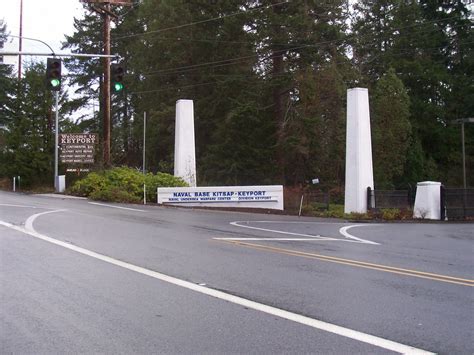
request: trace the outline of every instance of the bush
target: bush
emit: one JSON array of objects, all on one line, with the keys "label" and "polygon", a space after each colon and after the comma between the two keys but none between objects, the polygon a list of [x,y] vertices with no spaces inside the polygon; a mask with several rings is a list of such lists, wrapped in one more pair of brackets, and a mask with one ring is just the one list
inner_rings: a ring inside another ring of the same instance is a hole
[{"label": "bush", "polygon": [[103,173],[91,172],[84,178],[75,182],[73,186],[69,190],[68,192],[74,195],[85,197],[89,196],[96,191],[104,189],[107,183]]},{"label": "bush", "polygon": [[382,217],[382,219],[387,220],[397,220],[401,219],[401,213],[399,209],[393,208],[389,208],[385,209],[381,209]]},{"label": "bush", "polygon": [[346,217],[347,218],[351,220],[366,220],[371,219],[370,215],[368,213],[364,213],[352,212],[350,213],[345,215]]},{"label": "bush", "polygon": [[151,173],[144,175],[135,169],[124,167],[119,167],[103,171],[90,173],[84,178],[75,182],[68,192],[74,195],[89,197],[92,199],[105,201],[137,203],[143,200],[143,183],[146,183],[147,200],[156,201],[156,191],[157,187],[174,187],[178,186],[183,187],[188,186],[182,179],[163,173],[158,173],[155,175]]},{"label": "bush", "polygon": [[177,178],[172,175],[165,173],[160,173],[160,172],[155,175],[150,173],[146,174],[145,181],[146,185],[147,199],[151,201],[156,201],[157,197],[157,187],[185,187],[189,185],[181,179]]},{"label": "bush", "polygon": [[318,213],[319,212],[315,210],[312,205],[303,205],[301,209],[301,214],[304,216],[316,216]]},{"label": "bush", "polygon": [[142,200],[140,198],[132,194],[117,187],[113,186],[107,186],[103,189],[94,191],[88,197],[94,200],[106,201],[110,201],[122,203],[138,203]]},{"label": "bush", "polygon": [[345,218],[344,211],[344,205],[330,204],[328,210],[319,210],[322,206],[318,204],[310,204],[303,206],[302,211],[302,215],[309,216],[319,217],[334,218]]},{"label": "bush", "polygon": [[344,205],[340,204],[331,204],[329,205],[329,209],[327,212],[327,217],[340,218],[344,218],[345,214],[344,213]]}]

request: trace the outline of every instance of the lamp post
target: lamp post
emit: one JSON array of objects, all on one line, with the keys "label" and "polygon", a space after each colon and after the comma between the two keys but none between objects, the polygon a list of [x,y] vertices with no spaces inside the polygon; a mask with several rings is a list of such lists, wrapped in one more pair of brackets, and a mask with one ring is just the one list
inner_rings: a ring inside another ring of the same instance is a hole
[{"label": "lamp post", "polygon": [[462,152],[463,172],[463,188],[465,189],[467,188],[466,173],[466,169],[465,148],[465,132],[464,127],[465,123],[474,123],[474,118],[460,118],[462,119],[457,119],[452,121],[451,123],[456,124],[461,124],[461,132],[462,148]]},{"label": "lamp post", "polygon": [[143,131],[143,175],[144,179],[143,190],[143,200],[145,205],[146,203],[146,184],[145,180],[146,174],[146,165],[145,167],[146,161],[146,122],[147,118],[146,111],[144,112]]},{"label": "lamp post", "polygon": [[474,118],[460,118],[462,119],[457,119],[452,121],[453,124],[461,124],[461,132],[462,148],[462,152],[463,174],[463,213],[465,217],[466,215],[467,197],[467,186],[466,175],[465,142],[465,132],[464,127],[465,123],[474,123]]}]

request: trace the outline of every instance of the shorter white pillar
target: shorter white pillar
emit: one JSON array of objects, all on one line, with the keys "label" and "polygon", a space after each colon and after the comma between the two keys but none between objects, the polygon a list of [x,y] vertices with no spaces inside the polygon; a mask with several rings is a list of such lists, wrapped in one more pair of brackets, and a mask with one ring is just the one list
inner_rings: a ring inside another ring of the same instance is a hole
[{"label": "shorter white pillar", "polygon": [[194,128],[194,109],[192,100],[178,100],[176,104],[175,140],[174,171],[174,176],[180,177],[189,184],[190,187],[196,187],[197,184],[196,179],[195,143]]},{"label": "shorter white pillar", "polygon": [[346,154],[345,187],[345,201],[344,212],[349,213],[353,212],[360,213],[367,213],[367,187],[374,188],[373,175],[371,138],[370,119],[368,89],[364,88],[354,88],[347,91],[347,109]]},{"label": "shorter white pillar", "polygon": [[441,182],[436,182],[426,181],[417,183],[417,188],[414,207],[413,216],[415,218],[438,220],[442,219],[441,218]]},{"label": "shorter white pillar", "polygon": [[56,182],[55,186],[57,194],[58,193],[64,193],[66,186],[66,184],[65,175],[58,175],[56,178]]}]

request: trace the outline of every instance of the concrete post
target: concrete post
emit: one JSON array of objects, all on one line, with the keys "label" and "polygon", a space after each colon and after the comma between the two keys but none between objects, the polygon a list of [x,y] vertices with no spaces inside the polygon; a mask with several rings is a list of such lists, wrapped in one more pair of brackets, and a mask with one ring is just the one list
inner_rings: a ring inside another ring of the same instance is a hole
[{"label": "concrete post", "polygon": [[414,206],[413,217],[419,219],[424,219],[441,220],[441,189],[440,191],[441,183],[439,182],[425,181],[417,183],[417,188],[415,202]]},{"label": "concrete post", "polygon": [[370,119],[368,92],[367,88],[355,88],[347,90],[347,110],[346,155],[345,188],[345,204],[344,209],[345,213],[367,213],[367,187],[374,188],[373,175],[371,138]]},{"label": "concrete post", "polygon": [[196,187],[197,184],[196,179],[195,143],[194,128],[194,109],[192,100],[178,100],[176,104],[175,142],[174,171],[174,176],[180,177],[190,185],[190,187]]}]

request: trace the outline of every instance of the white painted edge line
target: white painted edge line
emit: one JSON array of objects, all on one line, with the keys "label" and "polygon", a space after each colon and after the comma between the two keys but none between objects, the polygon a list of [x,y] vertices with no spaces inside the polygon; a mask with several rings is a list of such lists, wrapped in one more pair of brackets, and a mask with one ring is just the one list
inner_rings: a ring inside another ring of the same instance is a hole
[{"label": "white painted edge line", "polygon": [[358,241],[362,243],[376,245],[380,245],[380,244],[375,242],[356,237],[348,233],[347,230],[352,229],[350,228],[361,227],[374,226],[377,224],[360,224],[356,225],[353,225],[342,227],[339,231],[344,237],[349,239]]},{"label": "white painted edge line", "polygon": [[382,348],[404,354],[435,354],[430,352],[386,339],[343,327],[270,306],[196,284],[170,276],[122,261],[73,245],[55,239],[41,234],[37,232],[33,229],[33,223],[35,219],[41,215],[48,213],[59,212],[59,210],[37,214],[29,217],[26,224],[28,228],[19,227],[6,222],[0,221],[0,225],[4,226],[31,236],[82,254],[111,264],[132,271],[187,289],[222,300],[298,323],[320,330],[326,331],[335,334]]},{"label": "white painted edge line", "polygon": [[[37,208],[42,208],[40,207],[28,205],[24,205],[8,204],[0,204],[0,206],[10,207],[27,208],[32,208],[36,209]],[[47,209],[46,207],[45,209]]]},{"label": "white painted edge line", "polygon": [[322,239],[327,239],[324,237],[319,236],[321,235],[313,235],[297,233],[281,231],[257,227],[246,225],[242,225],[238,223],[245,223],[242,221],[236,221],[234,222],[230,222],[231,225],[238,227],[246,228],[251,229],[264,231],[288,235],[292,235],[309,238]]},{"label": "white painted edge line", "polygon": [[48,194],[36,194],[33,196],[41,197],[54,198],[67,199],[71,199],[86,200],[87,198],[88,197],[83,197],[70,195],[62,194],[50,193]]},{"label": "white painted edge line", "polygon": [[266,220],[261,220],[259,221],[236,221],[239,223],[250,223],[248,222],[255,223],[264,223],[283,224],[335,224],[333,225],[342,224],[347,224],[347,222],[324,222],[304,221],[286,221]]},{"label": "white painted edge line", "polygon": [[320,238],[322,239],[316,238],[270,238],[254,238],[250,237],[234,238],[227,238],[223,237],[221,238],[212,238],[213,240],[234,241],[340,241],[340,239],[334,238]]},{"label": "white painted edge line", "polygon": [[146,212],[148,211],[137,209],[124,207],[111,205],[107,204],[98,203],[94,202],[88,202],[89,204],[96,205],[100,206],[113,208],[127,210],[142,212]]}]

